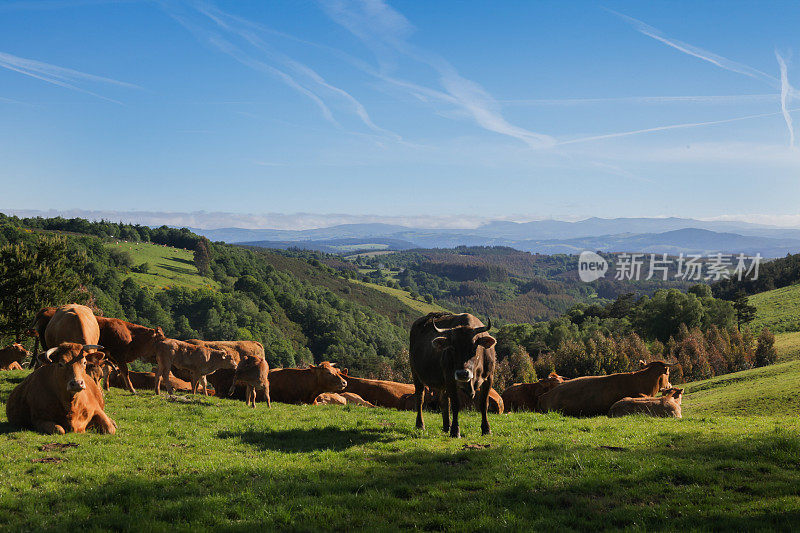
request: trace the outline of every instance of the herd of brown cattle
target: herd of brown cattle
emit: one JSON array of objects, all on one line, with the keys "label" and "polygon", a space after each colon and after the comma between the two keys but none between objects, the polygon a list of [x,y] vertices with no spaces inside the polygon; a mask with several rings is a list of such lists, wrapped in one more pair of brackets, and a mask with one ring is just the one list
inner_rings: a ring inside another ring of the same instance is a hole
[{"label": "herd of brown cattle", "polygon": [[[139,389],[178,391],[236,397],[255,407],[256,401],[292,403],[365,406],[417,411],[417,427],[423,427],[422,408],[442,411],[444,431],[459,437],[458,412],[462,407],[473,407],[482,412],[482,432],[490,433],[486,412],[514,411],[557,412],[571,416],[620,416],[632,414],[680,418],[682,389],[672,388],[668,380],[670,365],[662,361],[643,362],[639,371],[568,379],[553,373],[535,383],[515,383],[500,395],[492,388],[496,341],[481,322],[470,314],[432,313],[416,321],[411,330],[411,367],[414,384],[354,377],[328,361],[302,368],[269,369],[261,343],[250,341],[183,341],[166,338],[161,328],[149,328],[116,319],[96,316],[85,306],[74,304],[41,310],[36,317],[31,333],[37,340],[30,366],[35,369],[13,390],[5,405],[9,423],[45,433],[83,432],[88,429],[114,434],[117,424],[104,413],[105,402],[100,384],[127,389],[132,393]],[[21,344],[0,349],[0,370],[22,369],[21,362],[30,355]],[[138,359],[157,365],[154,372],[129,371],[128,364]]]}]

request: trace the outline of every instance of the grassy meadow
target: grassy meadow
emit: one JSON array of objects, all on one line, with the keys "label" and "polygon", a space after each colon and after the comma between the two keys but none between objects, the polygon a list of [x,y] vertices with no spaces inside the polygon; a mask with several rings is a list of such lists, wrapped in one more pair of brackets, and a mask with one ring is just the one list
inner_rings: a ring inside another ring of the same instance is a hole
[{"label": "grassy meadow", "polygon": [[217,282],[208,278],[201,276],[193,263],[193,251],[147,243],[118,242],[106,244],[108,248],[114,248],[129,252],[133,260],[134,265],[148,263],[150,267],[148,273],[140,273],[132,272],[128,275],[141,286],[162,289],[173,287],[182,287],[192,289],[204,288],[213,290],[218,288]]},{"label": "grassy meadow", "polygon": [[366,282],[359,280],[350,280],[353,282],[379,291],[394,297],[402,303],[418,312],[421,316],[432,312],[447,311],[446,309],[434,303],[430,303],[412,298],[409,292],[403,290],[372,283]]},{"label": "grassy meadow", "polygon": [[[462,420],[463,439],[453,440],[441,433],[439,413],[426,414],[427,430],[415,431],[411,412],[355,407],[274,405],[250,410],[242,402],[180,395],[172,401],[146,390],[135,396],[115,388],[107,396],[107,412],[120,426],[114,437],[96,434],[47,436],[10,427],[0,413],[0,467],[5,481],[0,485],[0,527],[7,530],[217,530],[244,531],[254,528],[305,531],[338,529],[387,530],[414,528],[429,530],[631,529],[666,530],[698,529],[783,530],[800,527],[800,407],[795,399],[800,376],[800,360],[687,385],[683,420],[636,417],[571,419],[558,415],[523,413],[490,416],[494,435],[480,437],[478,413],[467,413]],[[26,371],[0,373],[0,400],[4,401]]]},{"label": "grassy meadow", "polygon": [[757,308],[756,319],[749,325],[757,331],[766,326],[773,332],[795,332],[800,331],[800,316],[796,311],[800,305],[800,285],[792,285],[785,287],[755,294],[748,298],[749,303]]}]

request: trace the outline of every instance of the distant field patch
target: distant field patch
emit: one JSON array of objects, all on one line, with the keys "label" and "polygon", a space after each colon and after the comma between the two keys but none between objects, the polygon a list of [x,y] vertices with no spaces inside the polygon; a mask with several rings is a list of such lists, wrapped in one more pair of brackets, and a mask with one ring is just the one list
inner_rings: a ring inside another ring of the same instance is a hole
[{"label": "distant field patch", "polygon": [[130,253],[135,267],[146,262],[149,266],[149,273],[129,273],[129,276],[142,286],[149,287],[160,290],[173,287],[182,287],[192,289],[198,289],[203,288],[216,290],[220,287],[216,281],[201,276],[193,263],[193,251],[147,243],[119,242],[106,244],[107,248],[116,248]]},{"label": "distant field patch", "polygon": [[778,362],[781,362],[800,359],[800,332],[788,332],[786,333],[779,333],[775,335],[775,347],[778,354]]},{"label": "distant field patch", "polygon": [[358,280],[351,280],[354,282],[388,294],[396,298],[406,305],[422,314],[427,314],[431,312],[447,312],[448,310],[436,304],[432,304],[412,298],[408,292],[398,289],[388,287],[381,285],[365,282]]},{"label": "distant field patch", "polygon": [[793,285],[756,294],[749,297],[749,302],[757,308],[757,315],[752,325],[757,331],[766,325],[772,332],[791,332],[800,331],[800,285]]}]

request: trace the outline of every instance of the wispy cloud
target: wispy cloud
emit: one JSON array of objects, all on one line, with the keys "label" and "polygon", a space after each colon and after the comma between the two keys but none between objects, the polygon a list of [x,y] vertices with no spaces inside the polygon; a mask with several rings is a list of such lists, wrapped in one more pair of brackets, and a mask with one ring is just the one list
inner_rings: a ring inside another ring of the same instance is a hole
[{"label": "wispy cloud", "polygon": [[[411,95],[421,100],[428,98],[447,102],[458,107],[474,120],[479,126],[489,131],[517,139],[535,148],[551,146],[556,142],[551,136],[530,131],[510,123],[503,117],[498,104],[490,94],[476,82],[462,77],[452,65],[441,57],[411,44],[408,39],[414,29],[407,19],[383,0],[322,0],[320,4],[329,17],[352,33],[371,49],[381,63],[380,71],[370,71],[381,79],[407,91]],[[431,67],[436,73],[442,90],[432,89],[391,76],[388,72],[392,69],[394,57],[400,55]]]},{"label": "wispy cloud", "polygon": [[[712,121],[676,124],[629,131],[598,135],[578,138],[557,143],[559,145],[566,145],[585,142],[629,136],[655,132],[696,127],[715,125],[735,122],[773,116],[781,115],[782,111],[781,112],[765,113]],[[786,113],[800,110],[800,108],[796,109],[789,109]]]},{"label": "wispy cloud", "polygon": [[752,78],[768,82],[773,85],[777,82],[777,78],[744,64],[729,59],[704,49],[666,36],[659,30],[637,19],[609,9],[608,11],[623,19],[641,33],[663,43],[664,44],[682,52],[713,64],[720,68],[748,76]]},{"label": "wispy cloud", "polygon": [[[376,125],[364,105],[349,92],[327,80],[313,68],[277,50],[262,38],[262,34],[274,34],[286,36],[243,18],[225,12],[210,2],[190,2],[191,10],[187,11],[172,3],[164,2],[159,3],[171,16],[198,38],[250,68],[273,76],[312,101],[318,108],[325,119],[340,128],[345,129],[336,118],[332,108],[339,102],[344,102],[363,124],[374,133],[399,140],[400,136]],[[204,22],[209,22],[213,25],[209,28]]]},{"label": "wispy cloud", "polygon": [[776,50],[775,52],[776,58],[779,64],[781,83],[781,107],[783,116],[789,131],[789,146],[794,148],[795,138],[792,119],[788,109],[788,101],[790,98],[790,92],[792,89],[788,81],[787,66],[785,60]]},{"label": "wispy cloud", "polygon": [[0,52],[0,67],[55,85],[83,93],[111,102],[122,103],[83,88],[76,84],[83,82],[91,82],[109,84],[127,88],[142,89],[136,85],[67,68],[62,67],[31,59],[24,58],[6,53]]}]

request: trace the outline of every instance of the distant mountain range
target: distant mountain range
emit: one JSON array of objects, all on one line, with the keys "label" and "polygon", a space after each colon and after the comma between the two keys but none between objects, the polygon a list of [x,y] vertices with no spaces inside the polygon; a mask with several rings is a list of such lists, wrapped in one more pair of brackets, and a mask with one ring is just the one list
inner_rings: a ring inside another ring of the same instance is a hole
[{"label": "distant mountain range", "polygon": [[297,247],[335,253],[348,253],[365,250],[400,250],[412,248],[451,248],[457,246],[506,246],[535,253],[579,253],[584,250],[612,252],[677,253],[744,253],[750,255],[759,253],[764,257],[777,257],[800,252],[800,229],[790,229],[733,221],[704,221],[682,218],[591,218],[575,222],[546,220],[523,223],[496,221],[471,229],[433,229],[384,224],[348,224],[308,230],[284,230],[231,228],[209,229],[189,228],[211,240],[273,248]]}]

